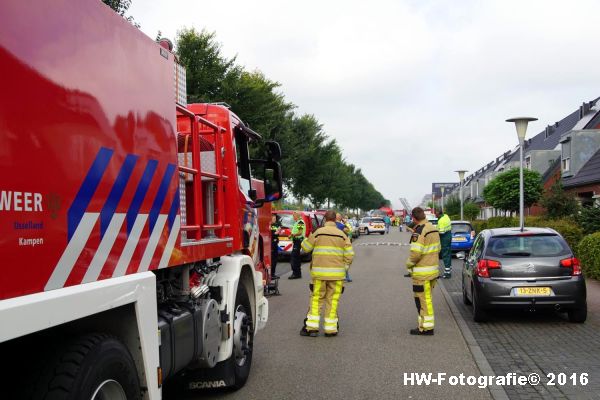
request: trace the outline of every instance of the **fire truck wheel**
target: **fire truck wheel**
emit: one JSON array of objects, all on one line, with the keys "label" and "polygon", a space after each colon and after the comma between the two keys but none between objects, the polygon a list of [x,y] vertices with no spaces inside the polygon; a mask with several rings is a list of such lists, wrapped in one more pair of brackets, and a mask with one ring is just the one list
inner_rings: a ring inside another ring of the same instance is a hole
[{"label": "fire truck wheel", "polygon": [[81,337],[66,346],[54,364],[47,369],[51,372],[42,381],[44,387],[38,387],[37,394],[46,400],[72,400],[85,399],[96,400],[107,399],[124,400],[141,399],[140,387],[135,364],[127,348],[117,338],[104,334],[90,334]]},{"label": "fire truck wheel", "polygon": [[239,389],[244,386],[249,376],[251,367],[253,351],[253,343],[254,331],[249,298],[245,287],[241,282],[237,290],[234,314],[233,317],[233,352],[231,357],[227,361],[233,373],[234,381],[232,388]]}]

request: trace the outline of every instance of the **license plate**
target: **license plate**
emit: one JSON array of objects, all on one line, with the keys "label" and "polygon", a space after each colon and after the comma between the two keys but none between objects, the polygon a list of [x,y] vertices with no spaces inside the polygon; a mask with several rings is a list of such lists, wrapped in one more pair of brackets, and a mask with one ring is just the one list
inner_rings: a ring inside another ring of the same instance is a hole
[{"label": "license plate", "polygon": [[466,238],[462,237],[456,237],[452,238],[452,241],[455,242],[466,242],[467,240]]},{"label": "license plate", "polygon": [[281,236],[279,238],[280,241],[288,241],[289,239],[289,237]]},{"label": "license plate", "polygon": [[381,225],[375,225],[374,228],[377,229],[383,229],[383,226]]},{"label": "license plate", "polygon": [[518,287],[520,288],[516,288],[516,294],[519,296],[550,296],[551,294],[551,288],[547,287]]}]

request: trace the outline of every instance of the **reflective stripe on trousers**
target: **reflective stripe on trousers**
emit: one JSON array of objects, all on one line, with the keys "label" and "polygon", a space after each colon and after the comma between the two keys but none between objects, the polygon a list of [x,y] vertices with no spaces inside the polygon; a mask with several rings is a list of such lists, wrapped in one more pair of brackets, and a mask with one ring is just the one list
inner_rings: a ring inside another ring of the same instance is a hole
[{"label": "reflective stripe on trousers", "polygon": [[338,318],[337,311],[340,299],[343,289],[343,280],[327,281],[313,279],[313,290],[310,299],[310,304],[306,321],[306,329],[310,331],[319,331],[320,313],[323,303],[325,304],[324,317],[324,322],[323,326],[326,333],[336,333],[338,330]]},{"label": "reflective stripe on trousers", "polygon": [[419,314],[418,317],[418,326],[421,331],[434,329],[434,313],[432,297],[432,291],[436,283],[436,279],[432,280],[425,280],[413,279],[412,283],[416,307]]}]

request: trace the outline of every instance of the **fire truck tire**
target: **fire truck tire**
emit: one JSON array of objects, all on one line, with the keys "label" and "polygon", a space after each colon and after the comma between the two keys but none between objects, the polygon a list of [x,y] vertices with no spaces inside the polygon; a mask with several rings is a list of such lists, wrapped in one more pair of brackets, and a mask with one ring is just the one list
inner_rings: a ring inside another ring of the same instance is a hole
[{"label": "fire truck tire", "polygon": [[142,398],[136,367],[131,355],[126,347],[116,338],[109,335],[96,333],[85,335],[72,342],[65,347],[55,361],[48,366],[47,371],[36,390],[35,399],[43,400],[116,399],[137,400]]},{"label": "fire truck tire", "polygon": [[233,384],[230,386],[235,390],[242,388],[245,384],[250,374],[253,351],[253,347],[254,325],[252,320],[251,309],[248,293],[244,285],[240,283],[237,291],[233,318],[233,325],[234,347],[231,357],[226,362],[233,378]]}]

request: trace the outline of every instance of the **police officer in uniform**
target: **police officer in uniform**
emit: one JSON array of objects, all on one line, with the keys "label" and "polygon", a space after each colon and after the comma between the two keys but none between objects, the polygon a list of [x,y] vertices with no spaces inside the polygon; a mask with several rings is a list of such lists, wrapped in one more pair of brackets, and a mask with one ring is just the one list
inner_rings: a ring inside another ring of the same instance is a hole
[{"label": "police officer in uniform", "polygon": [[302,242],[302,247],[306,253],[312,252],[312,260],[310,269],[311,279],[311,295],[310,304],[304,327],[300,330],[300,335],[313,337],[318,336],[321,319],[321,310],[324,305],[324,317],[323,326],[326,337],[336,336],[338,332],[338,316],[337,311],[340,297],[343,291],[345,277],[354,256],[354,252],[348,236],[336,226],[336,215],[334,211],[330,210],[325,213],[325,225],[318,229]]},{"label": "police officer in uniform", "polygon": [[276,214],[273,214],[271,223],[270,227],[271,235],[271,279],[275,279],[279,277],[276,274],[276,268],[278,260],[279,248],[278,246],[279,242],[279,237],[281,229],[281,225]]},{"label": "police officer in uniform", "polygon": [[442,278],[446,279],[451,278],[452,267],[451,260],[451,244],[452,240],[451,225],[451,221],[448,215],[443,212],[444,211],[439,211],[437,215],[438,219],[438,223],[437,225],[440,236],[441,246],[441,257],[443,261],[445,269]]},{"label": "police officer in uniform", "polygon": [[440,240],[439,231],[427,220],[423,209],[417,206],[412,212],[412,218],[415,224],[414,231],[411,237],[410,255],[406,263],[407,268],[411,275],[415,302],[418,312],[418,328],[409,330],[411,335],[434,335],[434,315],[432,293],[439,275],[438,268],[439,264]]},{"label": "police officer in uniform", "polygon": [[306,238],[306,227],[301,215],[298,211],[293,212],[293,217],[295,222],[292,228],[290,237],[291,236],[293,243],[290,262],[292,270],[292,273],[288,279],[301,279],[301,256],[300,254],[302,241]]}]

